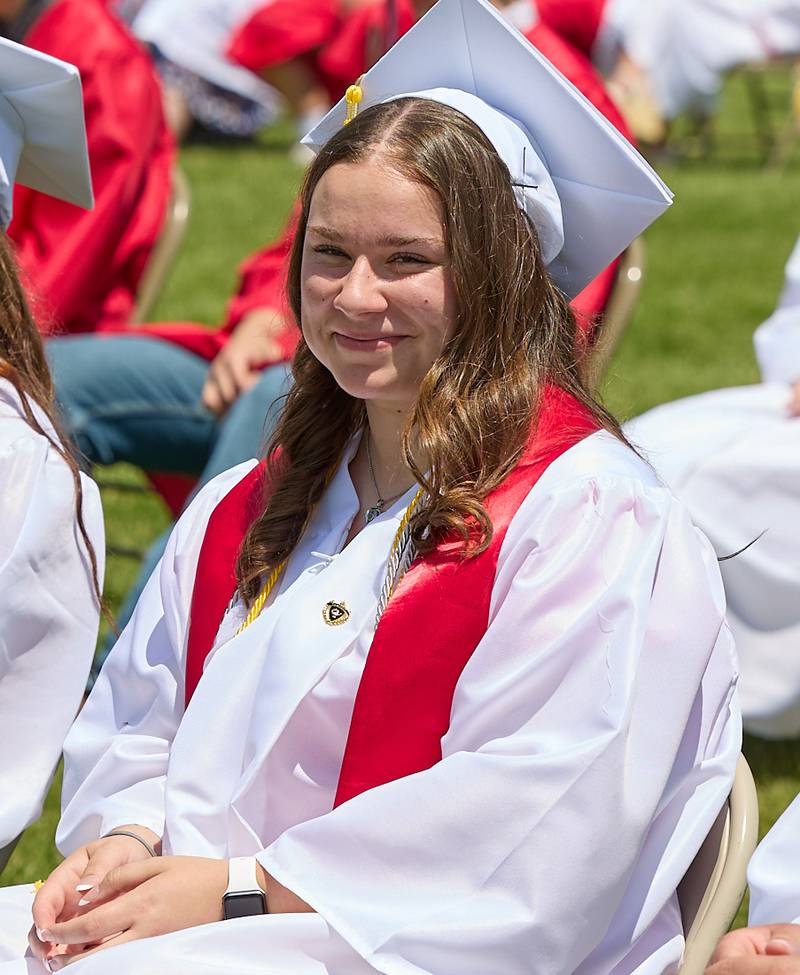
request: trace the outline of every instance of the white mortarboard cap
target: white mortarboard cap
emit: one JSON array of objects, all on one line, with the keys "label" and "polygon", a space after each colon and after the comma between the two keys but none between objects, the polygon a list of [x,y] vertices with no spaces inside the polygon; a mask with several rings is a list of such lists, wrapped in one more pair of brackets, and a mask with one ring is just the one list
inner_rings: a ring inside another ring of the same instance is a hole
[{"label": "white mortarboard cap", "polygon": [[[672,194],[651,167],[606,118],[545,58],[485,0],[438,0],[427,14],[362,77],[360,111],[379,103],[412,95],[443,102],[467,115],[482,129],[508,167],[520,204],[535,223],[551,277],[568,297],[574,297],[671,204]],[[302,141],[317,152],[340,128],[347,112],[343,98]]]},{"label": "white mortarboard cap", "polygon": [[11,217],[12,193],[15,180],[34,189],[88,209],[94,205],[86,139],[81,82],[79,72],[74,66],[0,37],[0,225],[7,226]]}]

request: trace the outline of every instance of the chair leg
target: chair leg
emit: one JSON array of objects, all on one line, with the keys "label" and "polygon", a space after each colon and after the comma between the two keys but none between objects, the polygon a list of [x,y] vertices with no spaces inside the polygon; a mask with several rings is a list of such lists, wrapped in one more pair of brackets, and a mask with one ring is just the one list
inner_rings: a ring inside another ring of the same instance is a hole
[{"label": "chair leg", "polygon": [[1,875],[9,861],[20,838],[20,835],[9,844],[0,850],[0,873]]}]

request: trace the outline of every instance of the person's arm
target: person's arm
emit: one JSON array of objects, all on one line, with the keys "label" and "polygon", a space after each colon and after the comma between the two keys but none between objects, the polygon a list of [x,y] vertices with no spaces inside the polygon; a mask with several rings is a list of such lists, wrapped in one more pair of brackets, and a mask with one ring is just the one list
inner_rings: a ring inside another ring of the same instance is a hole
[{"label": "person's arm", "polygon": [[[2,421],[4,431],[16,427],[20,435],[5,441],[0,449],[0,497],[2,505],[2,526],[0,530],[0,796],[0,848],[15,839],[40,813],[42,804],[61,753],[65,736],[79,708],[97,637],[99,610],[89,556],[77,527],[74,484],[70,469],[45,438],[33,432],[23,420],[5,417]],[[97,487],[87,478],[83,478],[83,518],[98,560],[99,580],[102,585],[104,550],[102,511]]]},{"label": "person's arm", "polygon": [[800,975],[800,959],[796,957],[756,956],[743,956],[729,958],[715,962],[706,969],[706,975]]},{"label": "person's arm", "polygon": [[219,475],[201,490],[176,525],[163,557],[146,585],[132,618],[106,660],[90,696],[64,745],[65,762],[61,817],[55,841],[65,855],[123,825],[134,823],[162,836],[164,825],[164,785],[171,744],[184,712],[184,653],[195,570],[206,523],[218,501],[252,466],[252,461]]},{"label": "person's arm", "polygon": [[241,394],[246,392],[258,383],[265,364],[269,362],[281,362],[285,359],[281,340],[286,331],[286,321],[281,312],[271,307],[257,307],[240,320],[210,364],[201,393],[202,403],[216,415],[223,415]]},{"label": "person's arm", "polygon": [[285,295],[287,261],[295,232],[297,213],[293,212],[279,239],[252,256],[240,268],[240,287],[228,306],[226,321],[218,334],[219,350],[211,362],[202,393],[203,403],[215,414],[222,415],[239,396],[258,383],[262,369],[267,365],[291,359],[300,336]]},{"label": "person's arm", "polygon": [[754,926],[759,926],[782,923],[800,924],[800,795],[785,811],[762,841],[751,859],[748,869],[748,883],[750,890],[749,923]]},{"label": "person's arm", "polygon": [[764,382],[776,382],[794,384],[793,403],[795,413],[800,411],[800,240],[798,240],[787,264],[784,287],[776,310],[754,333],[755,352]]},{"label": "person's arm", "polygon": [[219,328],[211,329],[197,323],[183,322],[165,322],[147,323],[136,327],[136,333],[155,336],[178,345],[209,361],[210,366],[203,392],[203,400],[214,413],[221,414],[229,407],[238,395],[257,382],[260,371],[268,365],[287,361],[292,358],[300,335],[287,302],[285,293],[287,261],[297,218],[293,213],[279,239],[249,257],[241,266],[237,291],[228,304],[225,320]]},{"label": "person's arm", "polygon": [[87,701],[64,744],[65,766],[62,793],[62,815],[56,835],[57,846],[66,857],[37,893],[30,944],[39,958],[52,954],[56,940],[51,931],[81,915],[81,900],[91,903],[101,897],[100,890],[109,872],[153,860],[145,845],[132,837],[106,835],[120,829],[136,833],[160,854],[165,819],[164,798],[166,774],[172,743],[184,710],[184,652],[195,569],[207,521],[218,500],[253,466],[250,462],[219,475],[199,493],[175,527],[163,557],[144,590],[132,618],[108,658]]}]

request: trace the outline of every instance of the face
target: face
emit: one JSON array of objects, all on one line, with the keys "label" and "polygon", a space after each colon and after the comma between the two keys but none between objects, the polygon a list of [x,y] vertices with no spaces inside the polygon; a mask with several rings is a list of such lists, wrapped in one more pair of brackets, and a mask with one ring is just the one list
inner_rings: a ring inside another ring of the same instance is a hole
[{"label": "face", "polygon": [[444,239],[442,206],[436,193],[390,169],[382,158],[376,155],[364,164],[335,164],[321,177],[312,197],[302,259],[302,332],[311,351],[331,372],[341,387],[352,396],[407,412],[416,398],[420,383],[451,335],[456,316],[456,301]]}]

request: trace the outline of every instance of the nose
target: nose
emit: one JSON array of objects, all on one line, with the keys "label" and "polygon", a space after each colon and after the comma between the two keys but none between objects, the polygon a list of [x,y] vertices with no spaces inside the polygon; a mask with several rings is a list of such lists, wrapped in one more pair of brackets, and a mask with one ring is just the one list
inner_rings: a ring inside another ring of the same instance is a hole
[{"label": "nose", "polygon": [[334,308],[345,315],[355,318],[385,312],[388,306],[383,290],[380,277],[375,273],[366,257],[361,254],[353,263],[349,271],[340,281],[340,289],[333,302]]}]

